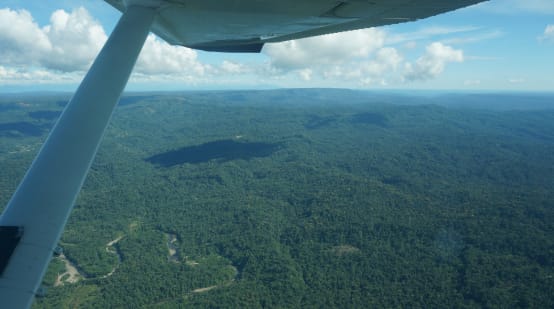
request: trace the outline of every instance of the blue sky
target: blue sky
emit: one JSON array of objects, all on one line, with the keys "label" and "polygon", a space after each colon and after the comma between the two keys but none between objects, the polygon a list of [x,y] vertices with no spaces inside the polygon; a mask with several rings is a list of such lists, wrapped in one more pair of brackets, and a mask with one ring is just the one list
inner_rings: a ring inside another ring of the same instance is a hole
[{"label": "blue sky", "polygon": [[[234,54],[202,52],[169,45],[151,35],[147,41],[127,89],[132,90],[239,89],[290,87],[338,87],[364,89],[413,89],[554,91],[554,0],[494,0],[478,5],[415,22],[290,42],[266,45],[261,54]],[[74,90],[121,14],[103,1],[81,0],[70,1],[0,0],[0,91]]]}]

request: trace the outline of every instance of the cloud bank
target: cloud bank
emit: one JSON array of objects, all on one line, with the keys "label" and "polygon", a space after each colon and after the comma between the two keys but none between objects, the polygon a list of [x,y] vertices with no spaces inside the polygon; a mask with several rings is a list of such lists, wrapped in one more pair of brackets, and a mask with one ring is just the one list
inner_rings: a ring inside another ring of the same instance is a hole
[{"label": "cloud bank", "polygon": [[449,62],[464,62],[463,51],[437,42],[432,43],[426,47],[426,52],[413,63],[404,59],[401,53],[397,48],[385,46],[386,34],[383,30],[375,29],[366,29],[342,33],[267,45],[263,52],[270,57],[270,66],[278,73],[297,72],[302,79],[310,80],[317,75],[324,79],[338,79],[348,81],[355,81],[361,84],[374,84],[387,85],[390,81],[397,82],[423,81],[435,78],[442,73]]},{"label": "cloud bank", "polygon": [[463,62],[463,52],[460,50],[456,50],[451,47],[438,42],[436,42],[426,47],[426,53],[418,59],[414,64],[410,63],[406,64],[405,78],[409,80],[428,80],[436,77],[444,71],[447,62]]},{"label": "cloud bank", "polygon": [[[309,87],[309,82],[319,81],[348,83],[352,87],[362,87],[374,85],[398,85],[415,81],[424,81],[435,78],[444,71],[448,63],[464,61],[463,52],[439,41],[420,46],[415,40],[428,39],[432,36],[474,31],[475,27],[445,28],[420,29],[416,34],[399,34],[391,35],[380,29],[367,29],[266,45],[263,50],[264,60],[248,62],[223,58],[220,63],[204,63],[196,50],[178,46],[171,46],[153,35],[149,35],[137,62],[131,82],[161,82],[168,81],[187,84],[204,83],[222,84],[227,83],[277,83],[281,80],[304,82]],[[7,84],[28,83],[78,83],[107,39],[107,35],[99,21],[94,18],[82,7],[69,12],[60,9],[52,13],[48,24],[40,27],[27,10],[0,9],[0,81]],[[426,49],[416,57],[417,47]],[[402,53],[410,49],[411,57]]]}]

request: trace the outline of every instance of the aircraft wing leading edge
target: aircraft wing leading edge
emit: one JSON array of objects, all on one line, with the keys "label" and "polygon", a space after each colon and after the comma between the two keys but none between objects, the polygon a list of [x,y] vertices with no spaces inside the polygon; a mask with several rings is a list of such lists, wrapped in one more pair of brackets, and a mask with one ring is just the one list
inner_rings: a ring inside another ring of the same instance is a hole
[{"label": "aircraft wing leading edge", "polygon": [[105,0],[121,11],[123,15],[73,97],[68,104],[0,217],[0,305],[7,308],[26,308],[30,307],[59,240],[76,198],[95,155],[114,108],[126,84],[139,53],[150,30],[172,44],[213,51],[244,52],[259,52],[265,43],[282,41],[415,20],[478,3],[484,0],[377,0],[373,1],[297,0],[247,0],[239,1],[203,0]]}]

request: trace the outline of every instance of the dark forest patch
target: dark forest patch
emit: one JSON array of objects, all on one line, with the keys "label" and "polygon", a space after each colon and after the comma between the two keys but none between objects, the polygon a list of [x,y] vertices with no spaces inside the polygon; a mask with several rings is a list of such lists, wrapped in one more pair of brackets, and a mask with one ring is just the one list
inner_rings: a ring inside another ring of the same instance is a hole
[{"label": "dark forest patch", "polygon": [[328,126],[335,122],[337,120],[336,117],[332,116],[328,116],[324,117],[315,115],[311,115],[309,119],[304,125],[305,129],[311,130],[320,128]]},{"label": "dark forest patch", "polygon": [[[30,122],[20,121],[22,122],[0,123],[0,136],[13,137],[17,137],[21,135],[28,136],[41,136],[46,130],[46,126],[34,124]],[[15,133],[18,132],[19,134]]]},{"label": "dark forest patch", "polygon": [[19,108],[16,104],[12,103],[8,103],[6,104],[0,104],[0,112],[8,111],[10,110],[14,110]]},{"label": "dark forest patch", "polygon": [[159,166],[165,167],[169,167],[186,163],[197,164],[207,162],[213,160],[224,162],[238,159],[242,159],[246,160],[257,157],[265,157],[269,156],[279,148],[279,144],[274,143],[252,142],[238,142],[231,140],[220,140],[197,145],[184,147],[179,149],[158,154],[147,158],[146,161]]},{"label": "dark forest patch", "polygon": [[359,113],[352,116],[351,121],[352,123],[359,124],[368,124],[383,127],[388,127],[389,123],[387,118],[383,115],[378,113],[372,112],[366,112],[362,113]]},{"label": "dark forest patch", "polygon": [[39,110],[41,111],[39,111],[29,112],[28,114],[31,118],[39,120],[52,120],[56,119],[61,115],[61,111]]},{"label": "dark forest patch", "polygon": [[230,94],[225,96],[225,100],[227,101],[238,102],[244,102],[248,100],[248,99],[244,94],[240,93],[232,93]]},{"label": "dark forest patch", "polygon": [[157,97],[154,95],[147,95],[145,96],[127,96],[121,97],[119,101],[118,106],[123,106],[135,104],[142,101],[151,99]]}]

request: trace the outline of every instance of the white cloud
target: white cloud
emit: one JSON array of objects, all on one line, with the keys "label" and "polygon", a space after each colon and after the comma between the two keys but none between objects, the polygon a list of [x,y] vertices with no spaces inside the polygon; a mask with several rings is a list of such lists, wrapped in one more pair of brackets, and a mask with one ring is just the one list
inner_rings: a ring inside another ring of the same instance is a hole
[{"label": "white cloud", "polygon": [[283,75],[289,72],[295,72],[304,81],[313,80],[317,76],[325,80],[340,80],[346,82],[354,82],[365,85],[378,83],[386,84],[385,78],[395,72],[404,59],[395,48],[384,46],[386,34],[382,29],[368,29],[328,35],[274,44],[268,44],[263,51],[270,59],[270,72]]},{"label": "white cloud", "polygon": [[16,11],[7,8],[5,9],[0,9],[0,65],[12,65],[14,66],[39,63],[43,53],[49,52],[52,47],[49,39],[42,29],[35,23],[30,13],[24,10]]},{"label": "white cloud", "polygon": [[479,85],[481,84],[481,80],[476,79],[474,80],[465,80],[464,83],[465,86],[474,86]]},{"label": "white cloud", "polygon": [[61,74],[58,72],[54,72],[42,69],[30,70],[20,69],[0,66],[0,84],[7,85],[30,84],[38,84],[69,83],[74,83],[79,81],[82,77],[80,74],[70,73],[65,73]]},{"label": "white cloud", "polygon": [[542,35],[542,36],[539,37],[539,40],[544,41],[550,41],[554,42],[554,24],[551,24],[547,25]]},{"label": "white cloud", "polygon": [[303,69],[298,72],[301,78],[305,81],[310,81],[313,73],[311,69]]},{"label": "white cloud", "polygon": [[85,9],[81,7],[69,13],[62,10],[58,10],[53,13],[50,19],[51,24],[42,29],[47,36],[52,45],[52,49],[42,61],[44,67],[67,72],[87,69],[94,58],[98,53],[107,39],[106,35],[103,28],[97,20],[93,19]]},{"label": "white cloud", "polygon": [[[19,80],[23,82],[30,80],[34,80],[38,82],[76,82],[80,80],[85,70],[89,67],[107,39],[107,36],[101,24],[91,16],[85,8],[79,8],[69,12],[60,9],[52,13],[49,24],[43,27],[39,26],[28,11],[22,10],[16,11],[9,9],[0,9],[0,67],[0,80],[5,83]],[[201,76],[212,68],[207,65],[202,65],[197,58],[197,52],[191,49],[179,46],[172,46],[150,34],[141,52],[134,71],[135,80],[152,79],[154,75],[162,76],[173,75],[180,75],[185,79],[189,79],[193,76]]]},{"label": "white cloud", "polygon": [[65,72],[83,70],[87,68],[107,38],[102,27],[99,22],[93,19],[84,8],[78,8],[69,14],[62,10],[55,11],[50,18],[51,25],[40,28],[28,11],[23,10],[15,11],[8,9],[0,9],[0,64],[8,66],[35,66]]},{"label": "white cloud", "polygon": [[238,74],[247,73],[251,70],[245,65],[241,63],[234,62],[234,61],[225,60],[221,63],[220,68],[224,73],[233,74]]},{"label": "white cloud", "polygon": [[147,39],[137,61],[135,72],[141,74],[153,75],[160,74],[164,75],[173,74],[188,74],[203,75],[208,68],[197,61],[197,52],[189,48],[178,46],[173,46],[157,38],[151,33]]},{"label": "white cloud", "polygon": [[511,84],[521,84],[525,82],[525,79],[521,78],[512,78],[507,81]]},{"label": "white cloud", "polygon": [[[310,69],[309,72],[310,80],[314,74],[319,74],[323,79],[330,80],[338,80],[351,83],[354,82],[363,85],[377,84],[382,85],[388,84],[386,80],[391,79],[399,80],[394,76],[403,61],[402,57],[395,48],[389,47],[384,47],[377,50],[369,57],[339,64],[315,67],[317,71]],[[303,72],[299,72],[303,78],[304,76]]]},{"label": "white cloud", "polygon": [[[294,72],[303,80],[314,80],[318,77],[327,81],[337,80],[350,83],[355,82],[359,85],[386,85],[403,81],[428,80],[436,77],[443,72],[448,62],[463,62],[463,51],[437,42],[428,45],[425,54],[412,63],[406,62],[403,55],[395,47],[385,46],[386,42],[409,44],[412,50],[418,46],[414,41],[408,41],[409,35],[396,35],[390,38],[385,31],[378,29],[368,29],[362,30],[267,45],[263,51],[270,59],[270,66],[273,70],[273,74],[283,75],[289,72]],[[429,37],[433,35],[474,31],[476,27],[443,28],[441,27],[425,28],[417,32],[416,39]]]},{"label": "white cloud", "polygon": [[363,68],[366,73],[373,76],[380,76],[388,72],[392,71],[396,71],[398,67],[403,60],[401,56],[396,49],[390,47],[386,47],[377,51],[374,59],[365,65]]},{"label": "white cloud", "polygon": [[456,50],[439,42],[435,42],[427,46],[425,55],[416,60],[415,64],[409,63],[405,63],[406,71],[404,76],[406,80],[410,81],[419,80],[426,80],[434,78],[444,71],[446,63],[451,62],[463,62],[463,50]]},{"label": "white cloud", "polygon": [[338,64],[354,58],[364,58],[374,51],[383,46],[385,34],[382,30],[372,28],[335,34],[330,34],[316,37],[271,44],[267,44],[262,51],[270,57],[272,66],[278,69],[287,71],[291,70],[307,68],[317,66]]},{"label": "white cloud", "polygon": [[[438,42],[429,45],[424,55],[412,63],[408,63],[402,52],[410,54],[425,46],[415,40],[432,36],[473,31],[478,28],[468,26],[455,28],[434,27],[407,34],[391,35],[381,29],[372,28],[266,45],[263,50],[266,61],[260,55],[255,62],[241,56],[212,65],[204,63],[199,59],[199,52],[182,46],[172,46],[153,35],[148,36],[137,62],[131,81],[148,83],[197,84],[240,83],[241,79],[254,84],[264,81],[286,81],[291,85],[297,86],[309,81],[313,84],[360,86],[397,84],[406,81],[434,78],[444,71],[447,62],[459,62],[463,60],[463,52]],[[83,7],[69,12],[58,10],[52,14],[48,25],[39,26],[28,11],[4,9],[0,10],[0,82],[7,84],[26,83],[77,83],[93,60],[108,37],[101,25]],[[387,46],[387,42],[404,43],[400,46]]]},{"label": "white cloud", "polygon": [[363,60],[350,63],[342,66],[337,65],[328,69],[323,72],[323,77],[327,79],[339,79],[345,81],[356,81],[363,85],[367,85],[378,84],[383,86],[388,84],[387,79],[392,80],[399,80],[395,75],[403,60],[402,57],[395,48],[389,47],[385,47],[376,51],[372,57]]}]

